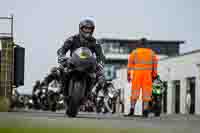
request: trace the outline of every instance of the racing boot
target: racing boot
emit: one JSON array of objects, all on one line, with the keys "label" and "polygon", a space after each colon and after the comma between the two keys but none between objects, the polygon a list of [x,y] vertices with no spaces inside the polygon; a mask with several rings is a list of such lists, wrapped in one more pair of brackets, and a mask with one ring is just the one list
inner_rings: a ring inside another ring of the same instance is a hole
[{"label": "racing boot", "polygon": [[149,102],[143,102],[143,117],[147,118],[150,112],[149,107]]}]

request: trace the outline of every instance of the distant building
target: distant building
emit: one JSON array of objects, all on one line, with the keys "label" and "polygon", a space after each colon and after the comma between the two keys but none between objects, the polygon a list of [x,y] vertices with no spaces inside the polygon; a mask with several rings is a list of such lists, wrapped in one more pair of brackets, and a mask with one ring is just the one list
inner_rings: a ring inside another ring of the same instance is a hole
[{"label": "distant building", "polygon": [[[162,80],[165,81],[166,86],[167,88],[167,92],[164,98],[164,112],[166,112],[170,114],[173,113],[177,113],[188,114],[186,113],[193,114],[200,114],[200,62],[200,50],[196,50],[182,54],[178,56],[170,57],[162,59],[159,62],[159,66],[158,71]],[[186,98],[188,92],[191,96],[191,106],[188,111],[186,108],[187,105]]]},{"label": "distant building", "polygon": [[[139,47],[138,42],[139,40],[118,39],[111,38],[100,38],[102,39],[98,39],[102,45],[103,47],[104,53],[106,57],[106,59],[105,74],[107,79],[112,79],[116,78],[116,70],[121,68],[122,66],[127,65],[128,57],[129,53],[134,49],[138,47]],[[184,41],[173,41],[155,40],[148,40],[148,42],[149,48],[153,49],[159,56],[159,58],[175,56],[179,55],[179,52],[180,44],[184,43]]]}]

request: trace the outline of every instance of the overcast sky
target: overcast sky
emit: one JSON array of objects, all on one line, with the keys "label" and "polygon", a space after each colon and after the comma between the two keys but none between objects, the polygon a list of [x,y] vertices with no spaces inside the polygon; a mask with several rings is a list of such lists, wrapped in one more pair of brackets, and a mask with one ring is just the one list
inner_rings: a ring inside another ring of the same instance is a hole
[{"label": "overcast sky", "polygon": [[181,47],[181,52],[191,51],[191,50],[200,48],[199,44],[200,26],[199,28],[200,20],[200,1],[196,0],[120,0],[70,0],[2,0],[0,6],[0,16],[9,16],[12,12],[14,15],[14,32],[15,42],[20,44],[26,48],[25,83],[25,92],[30,92],[32,86],[35,80],[43,78],[52,66],[56,65],[56,52],[66,38],[73,34],[77,33],[80,19],[85,16],[93,16],[96,23],[96,28],[95,35],[100,38],[101,37],[128,38],[137,39],[143,37],[147,37],[148,39],[167,40],[186,40],[186,45]]}]

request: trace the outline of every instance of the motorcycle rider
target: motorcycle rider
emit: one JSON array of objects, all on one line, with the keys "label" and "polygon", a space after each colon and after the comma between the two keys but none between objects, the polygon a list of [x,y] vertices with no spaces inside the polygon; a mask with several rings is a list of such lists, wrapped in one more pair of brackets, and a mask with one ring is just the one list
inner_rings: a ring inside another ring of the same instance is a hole
[{"label": "motorcycle rider", "polygon": [[33,87],[33,92],[31,93],[35,94],[34,93],[38,88],[39,90],[40,85],[40,81],[38,80],[37,79]]},{"label": "motorcycle rider", "polygon": [[78,48],[81,47],[85,47],[89,48],[92,52],[93,53],[95,53],[97,61],[96,72],[97,82],[98,86],[96,90],[96,95],[100,89],[103,88],[105,83],[104,68],[105,57],[103,53],[101,45],[99,44],[93,36],[93,33],[95,29],[95,24],[93,20],[89,18],[85,18],[87,19],[83,19],[79,24],[79,33],[68,38],[66,40],[63,45],[59,48],[57,52],[58,58],[59,67],[55,68],[57,69],[55,70],[45,77],[41,84],[42,84],[43,87],[47,87],[49,83],[53,80],[59,78],[57,77],[61,77],[62,73],[64,70],[64,69],[68,67],[66,63],[67,60],[66,55],[67,52],[70,51],[70,57],[74,51]]},{"label": "motorcycle rider", "polygon": [[32,95],[33,99],[37,98],[37,95],[36,97],[35,93],[37,90],[41,90],[40,85],[40,80],[36,80],[34,86],[33,85]]},{"label": "motorcycle rider", "polygon": [[[32,97],[34,105],[37,105],[38,104],[37,100],[41,95],[42,94],[40,86],[41,82],[40,84],[40,80],[36,80],[34,85],[33,88],[32,93]],[[38,89],[39,91],[39,92],[37,95],[36,92]]]}]

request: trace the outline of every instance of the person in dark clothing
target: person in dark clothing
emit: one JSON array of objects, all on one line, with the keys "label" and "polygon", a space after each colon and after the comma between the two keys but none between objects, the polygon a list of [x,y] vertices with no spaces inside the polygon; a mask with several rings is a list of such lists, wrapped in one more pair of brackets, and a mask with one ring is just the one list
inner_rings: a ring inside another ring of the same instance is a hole
[{"label": "person in dark clothing", "polygon": [[[41,93],[40,80],[36,80],[36,81],[33,87],[32,92],[32,98],[34,105],[34,106],[38,106],[38,100],[37,100],[39,96],[40,98]],[[39,90],[39,93],[35,92],[38,90]]]},{"label": "person in dark clothing", "polygon": [[33,87],[32,93],[34,94],[35,91],[40,88],[40,81],[38,79],[35,83],[35,85]]},{"label": "person in dark clothing", "polygon": [[92,53],[96,55],[97,63],[96,69],[97,81],[98,86],[96,92],[98,92],[98,89],[104,88],[103,87],[105,83],[104,68],[105,57],[103,53],[102,48],[101,46],[93,36],[93,31],[94,33],[95,26],[94,22],[90,19],[85,19],[81,21],[79,25],[79,34],[74,35],[66,39],[66,40],[63,45],[59,48],[57,52],[58,58],[58,63],[60,64],[55,70],[45,77],[41,84],[47,87],[49,83],[55,79],[57,79],[62,76],[61,75],[64,69],[67,68],[66,63],[67,60],[66,55],[67,52],[70,51],[70,56],[71,56],[73,52],[77,49],[81,47],[85,47],[89,48],[92,52]]}]

